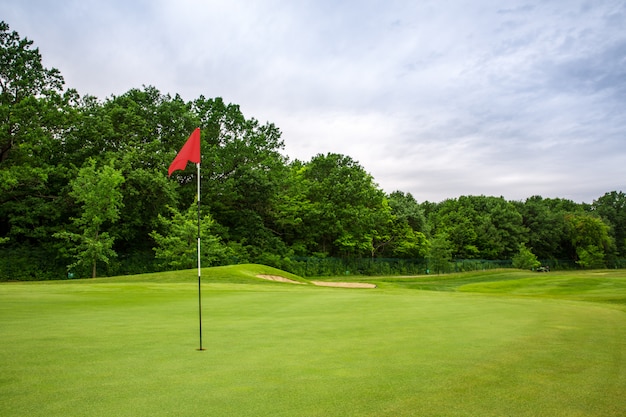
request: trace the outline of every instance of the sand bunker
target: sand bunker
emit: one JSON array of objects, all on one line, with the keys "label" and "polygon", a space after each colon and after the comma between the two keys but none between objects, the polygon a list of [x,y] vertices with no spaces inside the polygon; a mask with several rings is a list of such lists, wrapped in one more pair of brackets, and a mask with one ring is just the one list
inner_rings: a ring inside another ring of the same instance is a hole
[{"label": "sand bunker", "polygon": [[284,277],[273,275],[267,275],[261,274],[256,277],[268,280],[282,282],[296,284],[304,284],[304,283],[289,279]]},{"label": "sand bunker", "polygon": [[[354,288],[376,288],[375,284],[366,283],[344,282],[336,282],[314,281],[310,281],[315,285],[320,286],[331,287]],[[304,283],[289,279],[281,276],[260,274],[256,277],[268,280],[287,283],[296,284],[304,284]]]}]

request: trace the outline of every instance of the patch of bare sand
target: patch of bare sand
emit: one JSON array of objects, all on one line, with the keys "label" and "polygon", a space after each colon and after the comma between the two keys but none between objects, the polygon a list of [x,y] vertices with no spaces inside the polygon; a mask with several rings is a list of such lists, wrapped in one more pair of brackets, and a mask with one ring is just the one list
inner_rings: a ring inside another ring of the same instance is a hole
[{"label": "patch of bare sand", "polygon": [[304,283],[293,280],[284,277],[273,275],[269,275],[261,274],[256,277],[260,278],[273,281],[288,283],[297,284],[304,284]]},{"label": "patch of bare sand", "polygon": [[316,281],[312,281],[312,283],[318,286],[334,287],[351,288],[376,288],[375,284],[368,283],[346,282],[334,282]]},{"label": "patch of bare sand", "polygon": [[[310,281],[315,285],[320,286],[331,287],[354,288],[376,288],[376,284],[367,283],[345,282],[337,282],[315,281]],[[289,279],[281,276],[273,275],[260,274],[256,277],[268,280],[286,283],[297,284],[304,284],[304,283]]]}]

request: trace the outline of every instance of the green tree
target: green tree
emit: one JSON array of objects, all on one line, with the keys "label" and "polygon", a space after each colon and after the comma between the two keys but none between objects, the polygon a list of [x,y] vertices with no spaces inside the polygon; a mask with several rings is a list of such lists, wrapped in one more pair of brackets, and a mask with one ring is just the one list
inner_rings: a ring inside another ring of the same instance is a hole
[{"label": "green tree", "polygon": [[62,90],[64,82],[58,70],[43,67],[42,58],[37,48],[33,48],[33,42],[25,38],[21,38],[17,32],[10,32],[8,24],[0,21],[0,167],[2,171],[2,192],[10,199],[15,199],[18,188],[29,193],[29,186],[37,186],[48,181],[50,176],[55,175],[54,165],[61,157],[59,137],[64,133],[71,121],[67,119],[72,112],[68,104],[77,97],[75,92],[70,90],[64,95]]},{"label": "green tree", "polygon": [[469,259],[478,257],[480,252],[478,245],[478,236],[476,228],[478,215],[475,211],[473,206],[470,202],[470,197],[463,196],[458,199],[448,199],[438,204],[435,210],[431,213],[429,218],[430,224],[429,228],[432,235],[445,235],[446,239],[450,246],[452,256],[458,258]]},{"label": "green tree", "polygon": [[302,222],[298,239],[308,245],[307,249],[309,253],[317,253],[332,256],[371,256],[388,237],[387,229],[391,218],[391,212],[386,201],[384,193],[374,182],[372,177],[356,162],[347,156],[330,153],[326,155],[319,154],[298,169],[298,181],[302,182],[304,190],[304,199],[310,203],[305,206],[307,210],[300,215]]},{"label": "green tree", "polygon": [[193,201],[193,194],[182,198],[180,194],[183,188],[166,177],[167,167],[187,136],[199,123],[191,112],[190,105],[177,96],[162,95],[155,87],[145,86],[141,89],[132,89],[122,95],[110,97],[103,101],[88,96],[80,100],[75,126],[64,138],[63,144],[68,164],[81,164],[84,159],[93,158],[102,163],[114,158],[125,179],[120,189],[124,206],[120,210],[120,219],[109,232],[115,239],[114,250],[120,254],[118,261],[110,265],[109,270],[113,272],[140,272],[153,270],[154,242],[148,235],[158,226],[158,215],[169,216],[168,206],[178,206]]},{"label": "green tree", "polygon": [[[526,235],[528,246],[533,248],[533,253],[535,253],[539,259],[569,259],[568,249],[570,246],[565,219],[566,210],[561,203],[550,199],[545,199],[540,196],[532,196],[524,201],[515,203],[518,211],[522,217],[522,224],[528,231]],[[578,209],[575,205],[567,209]]]},{"label": "green tree", "polygon": [[428,241],[424,233],[414,230],[408,225],[400,223],[394,228],[393,239],[394,237],[391,247],[391,256],[399,258],[424,258],[428,253]]},{"label": "green tree", "polygon": [[[154,250],[156,254],[156,258],[160,260],[165,267],[176,269],[190,269],[197,265],[197,242],[198,230],[197,203],[194,203],[186,212],[180,213],[177,209],[169,207],[172,215],[169,219],[159,214],[159,226],[160,232],[152,231],[150,235],[156,243]],[[229,249],[221,243],[221,239],[212,233],[214,222],[209,214],[201,215],[200,224],[201,247],[200,248],[201,264],[205,267],[219,265],[226,262],[230,253]]]},{"label": "green tree", "polygon": [[[398,242],[403,237],[407,237],[407,235],[398,230],[399,225],[389,206],[387,198],[383,196],[382,200],[379,207],[368,211],[370,216],[370,229],[365,231],[365,239],[369,242],[368,248],[370,257],[380,256],[384,254],[387,247],[393,248],[394,243]],[[406,229],[411,229],[407,227]]]},{"label": "green tree", "polygon": [[434,207],[429,207],[429,221],[432,234],[446,233],[451,244],[454,257],[469,259],[475,258],[492,259],[510,259],[517,250],[519,243],[524,243],[526,230],[522,223],[522,217],[514,205],[506,201],[501,197],[471,196],[462,196],[457,199],[448,199]]},{"label": "green tree", "polygon": [[413,231],[427,233],[427,227],[424,212],[411,193],[405,193],[401,191],[393,191],[388,197],[389,205],[391,208],[393,213],[399,221],[406,222]]},{"label": "green tree", "polygon": [[541,263],[529,248],[527,248],[525,244],[520,244],[518,253],[514,255],[512,260],[512,264],[514,268],[525,269],[533,269],[539,267]]},{"label": "green tree", "polygon": [[605,267],[605,256],[615,247],[609,232],[610,228],[601,218],[592,214],[586,213],[577,214],[569,213],[565,217],[572,245],[575,250],[577,263],[583,267],[596,268]]},{"label": "green tree", "polygon": [[[287,159],[281,152],[284,147],[280,130],[271,123],[260,124],[256,119],[246,119],[238,105],[225,104],[221,98],[211,99],[201,97],[192,103],[192,111],[199,121],[202,132],[202,179],[203,183],[202,206],[207,207],[219,227],[219,233],[228,245],[240,247],[240,257],[259,261],[266,253],[283,254],[287,251],[278,231],[278,216],[279,194],[285,189],[288,176]],[[189,201],[196,192],[190,175],[183,173],[173,175],[181,186],[181,201]]]},{"label": "green tree", "polygon": [[[9,158],[10,154],[17,151],[20,146],[27,145],[23,151],[33,148],[33,135],[39,136],[48,126],[42,122],[45,115],[38,111],[40,100],[59,93],[62,89],[63,79],[57,69],[46,69],[42,64],[42,58],[37,48],[32,48],[33,42],[25,38],[21,38],[17,31],[10,32],[8,24],[3,21],[0,24],[0,121],[2,125],[0,131],[0,162],[4,162]],[[20,152],[22,157],[30,156],[27,152]]]},{"label": "green tree", "polygon": [[584,268],[602,268],[606,267],[605,254],[603,249],[595,245],[589,245],[577,248],[578,259],[577,263]]},{"label": "green tree", "polygon": [[282,185],[280,192],[278,192],[275,201],[275,228],[276,232],[285,243],[291,253],[296,256],[310,256],[309,248],[315,247],[315,241],[311,235],[305,231],[311,226],[306,223],[307,214],[311,212],[313,205],[307,196],[307,190],[305,182],[303,180],[303,172],[306,165],[297,159],[290,164],[286,173],[286,178]]},{"label": "green tree", "polygon": [[390,225],[389,240],[388,245],[390,249],[388,253],[393,257],[404,258],[421,258],[426,256],[428,248],[428,243],[424,232],[426,228],[426,222],[423,211],[413,196],[409,193],[404,193],[400,191],[395,191],[388,196],[388,204],[391,210],[392,218]]},{"label": "green tree", "polygon": [[435,236],[431,239],[427,257],[429,269],[437,273],[444,273],[449,271],[450,265],[452,258],[453,250],[452,246],[444,232]]},{"label": "green tree", "polygon": [[626,257],[626,195],[624,192],[610,191],[592,203],[592,210],[596,213],[611,226],[610,232],[614,240],[616,246],[617,256],[622,257]]},{"label": "green tree", "polygon": [[141,253],[152,252],[153,245],[148,236],[157,225],[159,216],[168,215],[168,206],[174,206],[178,203],[177,186],[175,182],[169,180],[163,171],[157,167],[147,167],[138,162],[141,156],[139,151],[132,149],[122,155],[119,165],[125,180],[120,189],[122,196],[123,206],[120,212],[120,218],[113,232],[116,239],[116,248],[126,253]]},{"label": "green tree", "polygon": [[57,69],[46,69],[42,64],[42,57],[32,41],[20,37],[18,33],[9,31],[9,26],[4,22],[0,22],[0,237],[9,238],[9,242],[2,248],[4,257],[8,253],[28,253],[29,257],[22,259],[12,258],[6,261],[13,265],[20,265],[19,271],[28,271],[29,279],[58,276],[62,269],[57,271],[56,243],[52,236],[67,219],[67,199],[63,198],[67,184],[72,176],[71,170],[63,164],[62,139],[72,124],[75,112],[72,106],[77,96],[73,90],[63,91],[63,79]]},{"label": "green tree", "polygon": [[123,206],[121,193],[119,187],[124,181],[122,174],[111,165],[106,165],[98,170],[95,160],[90,159],[80,170],[77,178],[72,181],[70,194],[77,202],[81,203],[80,216],[73,219],[73,227],[79,232],[65,231],[56,233],[55,236],[75,244],[68,250],[77,261],[70,266],[73,268],[79,266],[90,266],[92,279],[97,276],[97,262],[101,261],[108,264],[111,258],[116,256],[113,246],[114,239],[104,228],[113,224],[119,219],[119,210]]},{"label": "green tree", "polygon": [[502,197],[489,197],[482,196],[473,198],[476,213],[481,213],[477,220],[480,224],[477,228],[478,236],[478,245],[480,249],[480,257],[487,259],[510,259],[518,250],[520,243],[524,243],[526,240],[527,229],[523,226],[523,218],[514,205],[507,201]]}]

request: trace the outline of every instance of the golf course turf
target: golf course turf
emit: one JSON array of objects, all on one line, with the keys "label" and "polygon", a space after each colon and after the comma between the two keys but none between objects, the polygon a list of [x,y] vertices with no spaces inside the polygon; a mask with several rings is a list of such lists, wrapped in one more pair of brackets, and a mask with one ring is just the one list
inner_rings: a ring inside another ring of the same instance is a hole
[{"label": "golf course turf", "polygon": [[[204,269],[202,275],[203,351],[199,351],[197,274],[194,270],[101,279],[0,284],[0,416],[521,416],[624,416],[626,407],[626,270],[536,273],[504,270],[435,276],[315,278],[325,280],[375,283],[374,289],[322,287],[282,271],[256,264]],[[259,275],[281,276],[306,284],[297,285],[263,279]]]}]

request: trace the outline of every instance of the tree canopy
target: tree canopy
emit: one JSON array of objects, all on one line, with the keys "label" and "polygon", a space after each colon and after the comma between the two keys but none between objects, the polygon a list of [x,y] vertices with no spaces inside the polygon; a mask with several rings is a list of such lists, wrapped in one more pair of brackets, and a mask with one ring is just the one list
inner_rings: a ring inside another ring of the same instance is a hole
[{"label": "tree canopy", "polygon": [[444,263],[457,259],[518,260],[521,265],[535,264],[534,259],[570,262],[581,267],[609,266],[626,256],[626,198],[621,191],[609,191],[591,204],[534,196],[522,201],[506,201],[503,197],[463,196],[439,202],[418,202],[414,196],[401,190],[385,193],[366,169],[348,155],[330,153],[314,155],[309,161],[291,160],[284,153],[284,144],[280,127],[245,116],[238,105],[202,96],[190,101],[163,93],[153,86],[134,88],[121,95],[101,99],[66,88],[59,70],[44,68],[39,50],[1,21],[0,32],[0,279],[35,279],[62,278],[70,269],[79,276],[105,275],[190,267],[189,260],[192,206],[196,195],[195,170],[177,171],[169,180],[166,169],[194,127],[202,128],[202,229],[208,242],[203,257],[211,265],[253,261],[287,269],[303,258],[429,259],[434,270],[444,269]]}]

